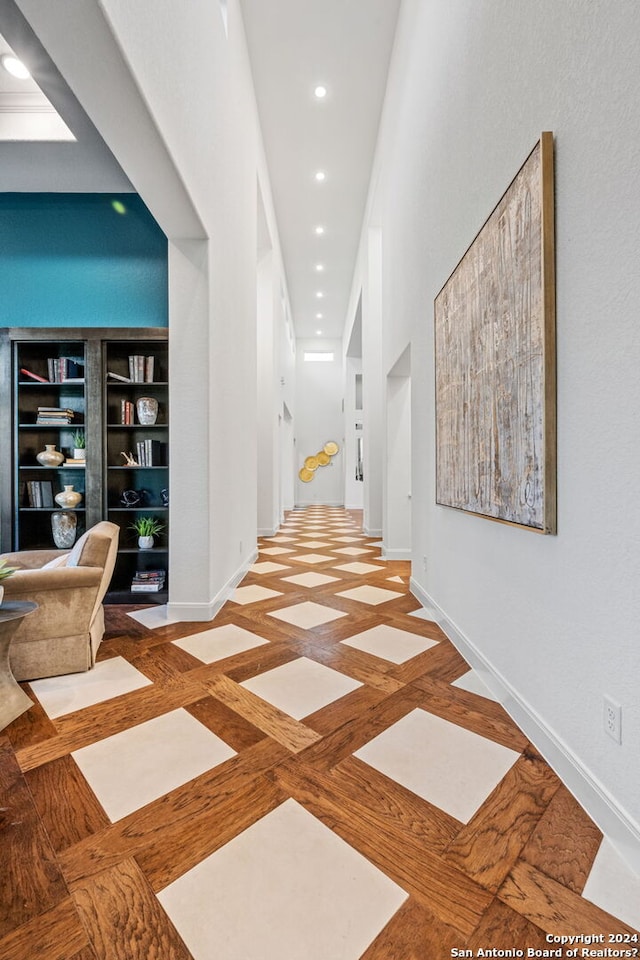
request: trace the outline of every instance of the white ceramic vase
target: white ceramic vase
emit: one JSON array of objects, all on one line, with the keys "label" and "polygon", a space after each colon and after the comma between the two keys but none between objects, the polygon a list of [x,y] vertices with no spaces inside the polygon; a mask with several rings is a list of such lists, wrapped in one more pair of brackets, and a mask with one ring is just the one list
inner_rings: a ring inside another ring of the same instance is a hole
[{"label": "white ceramic vase", "polygon": [[57,451],[54,444],[45,444],[45,449],[36,455],[36,458],[41,465],[47,467],[57,467],[64,461],[65,457],[61,452]]},{"label": "white ceramic vase", "polygon": [[74,490],[73,485],[64,485],[64,490],[57,494],[54,499],[55,499],[56,503],[64,509],[72,509],[78,506],[82,499],[82,494]]},{"label": "white ceramic vase", "polygon": [[138,536],[138,544],[139,548],[143,550],[152,548],[154,544],[154,536]]}]

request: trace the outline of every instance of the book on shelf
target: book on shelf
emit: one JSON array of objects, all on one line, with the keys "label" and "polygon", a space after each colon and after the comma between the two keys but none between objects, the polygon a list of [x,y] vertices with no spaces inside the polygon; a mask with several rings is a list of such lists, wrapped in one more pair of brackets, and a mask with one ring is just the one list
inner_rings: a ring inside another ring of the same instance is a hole
[{"label": "book on shelf", "polygon": [[164,585],[166,576],[166,570],[162,569],[156,569],[154,570],[137,570],[131,582],[131,588],[132,592],[156,592],[162,589]]},{"label": "book on shelf", "polygon": [[31,371],[26,368],[20,368],[20,373],[28,378],[41,383],[46,383],[51,382],[46,378],[41,376]]},{"label": "book on shelf", "polygon": [[38,407],[36,423],[40,425],[67,425],[71,423],[75,415],[74,411],[68,408],[48,407]]},{"label": "book on shelf", "polygon": [[134,406],[133,402],[122,399],[124,400],[121,400],[120,421],[122,425],[133,425],[135,421],[134,414]]},{"label": "book on shelf", "polygon": [[154,356],[130,355],[128,359],[130,382],[141,383],[149,383],[153,382],[154,376]]},{"label": "book on shelf", "polygon": [[47,358],[49,382],[60,383],[71,380],[82,381],[84,378],[84,363],[77,358],[63,357]]},{"label": "book on shelf", "polygon": [[131,378],[129,377],[118,374],[112,371],[107,371],[107,376],[117,381],[127,383],[131,383]]},{"label": "book on shelf", "polygon": [[82,467],[86,466],[86,458],[66,458],[64,466]]},{"label": "book on shelf", "polygon": [[138,464],[145,467],[158,466],[164,466],[166,457],[166,444],[156,440],[148,439],[136,442],[136,456]]},{"label": "book on shelf", "polygon": [[26,491],[27,497],[26,502],[31,508],[53,507],[54,503],[52,485],[51,481],[27,481],[26,486]]}]

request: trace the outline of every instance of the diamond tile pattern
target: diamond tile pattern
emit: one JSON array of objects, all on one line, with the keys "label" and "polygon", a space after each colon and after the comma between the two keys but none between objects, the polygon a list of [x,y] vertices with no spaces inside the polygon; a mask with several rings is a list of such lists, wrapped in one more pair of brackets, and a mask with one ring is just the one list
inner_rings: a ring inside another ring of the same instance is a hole
[{"label": "diamond tile pattern", "polygon": [[358,512],[319,505],[290,512],[278,536],[258,540],[259,560],[210,624],[180,623],[161,606],[106,607],[107,631],[93,672],[33,683],[34,706],[1,732],[0,777],[6,814],[1,831],[0,957],[84,960],[211,960],[316,960],[440,960],[459,948],[548,951],[547,934],[629,932],[638,924],[636,880],[603,843],[600,831],[442,633],[432,610],[422,609],[409,591],[410,563],[381,558],[379,542],[363,535]]}]

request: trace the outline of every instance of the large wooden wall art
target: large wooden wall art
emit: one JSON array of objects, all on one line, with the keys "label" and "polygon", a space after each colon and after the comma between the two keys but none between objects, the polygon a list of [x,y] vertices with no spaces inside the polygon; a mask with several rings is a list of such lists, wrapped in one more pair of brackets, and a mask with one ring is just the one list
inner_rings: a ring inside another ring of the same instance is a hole
[{"label": "large wooden wall art", "polygon": [[555,320],[553,134],[544,133],[435,300],[436,446],[436,503],[547,533],[556,533]]}]

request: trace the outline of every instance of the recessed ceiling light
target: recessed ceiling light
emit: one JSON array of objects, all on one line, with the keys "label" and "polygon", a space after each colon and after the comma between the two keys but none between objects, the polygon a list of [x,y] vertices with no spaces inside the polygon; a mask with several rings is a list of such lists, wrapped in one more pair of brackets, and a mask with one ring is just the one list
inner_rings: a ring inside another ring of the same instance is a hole
[{"label": "recessed ceiling light", "polygon": [[315,270],[318,272],[323,272],[324,270],[325,269],[323,264],[319,263],[315,265]]},{"label": "recessed ceiling light", "polygon": [[317,85],[314,90],[314,94],[317,99],[323,99],[326,97],[327,91],[326,87],[322,85]]},{"label": "recessed ceiling light", "polygon": [[13,55],[6,54],[0,57],[0,61],[5,70],[13,76],[19,79],[29,79],[31,75],[25,65]]},{"label": "recessed ceiling light", "polygon": [[316,294],[316,298],[321,299],[325,296],[324,295],[323,292],[319,291]]},{"label": "recessed ceiling light", "polygon": [[315,231],[314,231],[317,236],[320,236],[324,234],[325,230],[323,226],[319,225],[315,227]]},{"label": "recessed ceiling light", "polygon": [[326,175],[324,171],[317,171],[315,175],[315,180],[318,182],[322,182],[326,179]]},{"label": "recessed ceiling light", "polygon": [[323,314],[321,313],[316,313],[315,317],[319,320],[323,319]]},{"label": "recessed ceiling light", "polygon": [[319,336],[323,335],[322,334],[322,330],[317,330],[316,333]]}]

